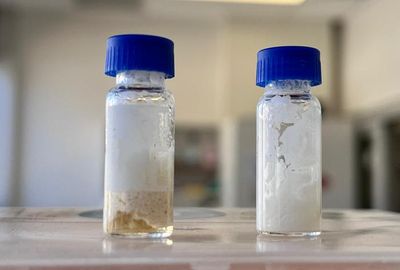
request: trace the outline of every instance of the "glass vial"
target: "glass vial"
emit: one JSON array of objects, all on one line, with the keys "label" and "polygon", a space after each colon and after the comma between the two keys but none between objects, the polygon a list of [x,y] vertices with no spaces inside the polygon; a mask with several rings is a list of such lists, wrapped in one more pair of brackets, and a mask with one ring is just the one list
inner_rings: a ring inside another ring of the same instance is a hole
[{"label": "glass vial", "polygon": [[315,236],[320,234],[321,225],[321,107],[318,99],[310,93],[311,87],[321,84],[320,54],[318,50],[311,47],[287,46],[269,48],[259,51],[257,57],[257,85],[265,89],[264,95],[260,98],[257,108],[257,221],[257,230],[258,234],[301,236]]},{"label": "glass vial", "polygon": [[129,237],[150,238],[168,237],[172,234],[173,228],[174,140],[174,123],[175,105],[173,96],[165,87],[165,79],[174,77],[173,43],[168,39],[160,37],[144,35],[120,35],[111,37],[107,40],[106,74],[110,76],[116,76],[116,86],[108,92],[106,103],[106,130],[104,214],[103,223],[104,233]]}]

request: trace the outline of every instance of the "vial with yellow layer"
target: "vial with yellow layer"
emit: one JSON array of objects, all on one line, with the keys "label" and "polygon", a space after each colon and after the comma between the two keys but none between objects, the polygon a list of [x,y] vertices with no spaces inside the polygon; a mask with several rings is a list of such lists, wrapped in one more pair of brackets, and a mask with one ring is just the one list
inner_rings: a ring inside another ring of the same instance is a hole
[{"label": "vial with yellow layer", "polygon": [[145,35],[120,35],[110,37],[107,42],[107,52],[105,74],[116,77],[117,85],[107,94],[106,109],[106,142],[105,167],[104,233],[128,237],[149,238],[169,237],[173,230],[173,190],[174,168],[174,123],[175,105],[173,96],[165,87],[165,79],[174,77],[174,67],[173,44],[171,40],[161,37]]}]

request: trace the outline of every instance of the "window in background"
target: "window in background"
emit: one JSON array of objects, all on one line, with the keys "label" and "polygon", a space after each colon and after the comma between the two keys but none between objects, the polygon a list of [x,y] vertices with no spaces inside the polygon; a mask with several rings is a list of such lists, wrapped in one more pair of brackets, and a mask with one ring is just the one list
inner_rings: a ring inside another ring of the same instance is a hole
[{"label": "window in background", "polygon": [[388,144],[389,168],[388,191],[388,195],[387,193],[389,203],[388,210],[400,212],[400,196],[397,195],[400,189],[400,163],[399,159],[400,153],[400,116],[396,116],[387,123]]},{"label": "window in background", "polygon": [[215,128],[191,128],[177,127],[175,136],[176,140],[175,167],[175,184],[174,203],[178,206],[216,206],[219,202],[219,183],[217,176],[218,159],[217,154],[218,149],[217,132]]},{"label": "window in background", "polygon": [[368,209],[372,207],[371,201],[372,195],[371,189],[372,181],[372,170],[373,166],[372,161],[372,140],[370,135],[366,132],[361,132],[357,134],[356,143],[357,154],[358,158],[356,158],[356,168],[358,172],[357,182],[358,190],[358,200],[357,207]]},{"label": "window in background", "polygon": [[0,62],[0,206],[10,206],[12,203],[12,199],[15,194],[13,194],[12,182],[13,164],[12,160],[14,155],[13,150],[14,141],[13,137],[14,121],[14,108],[15,90],[13,86],[12,73],[10,69],[10,65],[6,62]]}]

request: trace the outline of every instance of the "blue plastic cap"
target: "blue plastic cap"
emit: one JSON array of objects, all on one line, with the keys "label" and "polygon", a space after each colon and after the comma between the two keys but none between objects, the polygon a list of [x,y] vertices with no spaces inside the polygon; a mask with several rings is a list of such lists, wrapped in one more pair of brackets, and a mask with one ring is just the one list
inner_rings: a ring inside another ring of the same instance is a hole
[{"label": "blue plastic cap", "polygon": [[171,78],[175,76],[174,65],[174,45],[172,41],[166,38],[157,36],[137,34],[126,34],[124,35],[117,35],[109,37],[107,41],[107,47],[105,69],[105,73],[106,75],[115,77],[117,73],[121,71],[134,70],[156,71],[165,73],[166,78]]},{"label": "blue plastic cap", "polygon": [[320,54],[319,50],[311,47],[299,46],[282,46],[278,47],[266,48],[258,52],[257,57],[256,86],[264,87],[273,81],[293,79],[294,80],[309,80],[312,87],[322,83],[321,75],[321,71]]}]

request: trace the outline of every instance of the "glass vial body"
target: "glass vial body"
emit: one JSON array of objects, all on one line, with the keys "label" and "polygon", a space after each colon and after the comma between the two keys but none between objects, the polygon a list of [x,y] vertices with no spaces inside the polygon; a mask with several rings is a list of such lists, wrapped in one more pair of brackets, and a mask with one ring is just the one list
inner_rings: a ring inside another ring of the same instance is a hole
[{"label": "glass vial body", "polygon": [[105,165],[105,192],[103,225],[105,233],[113,235],[119,235],[131,237],[145,237],[154,238],[171,236],[173,229],[173,190],[174,168],[174,124],[175,104],[173,96],[164,86],[165,74],[160,72],[146,71],[125,71],[117,74],[117,86],[108,92],[106,104],[106,142]]},{"label": "glass vial body", "polygon": [[261,97],[257,106],[257,232],[263,234],[305,236],[314,236],[320,234],[321,212],[321,107],[318,99],[310,94],[310,82],[306,80],[284,80],[270,82],[265,88],[265,94]]}]

